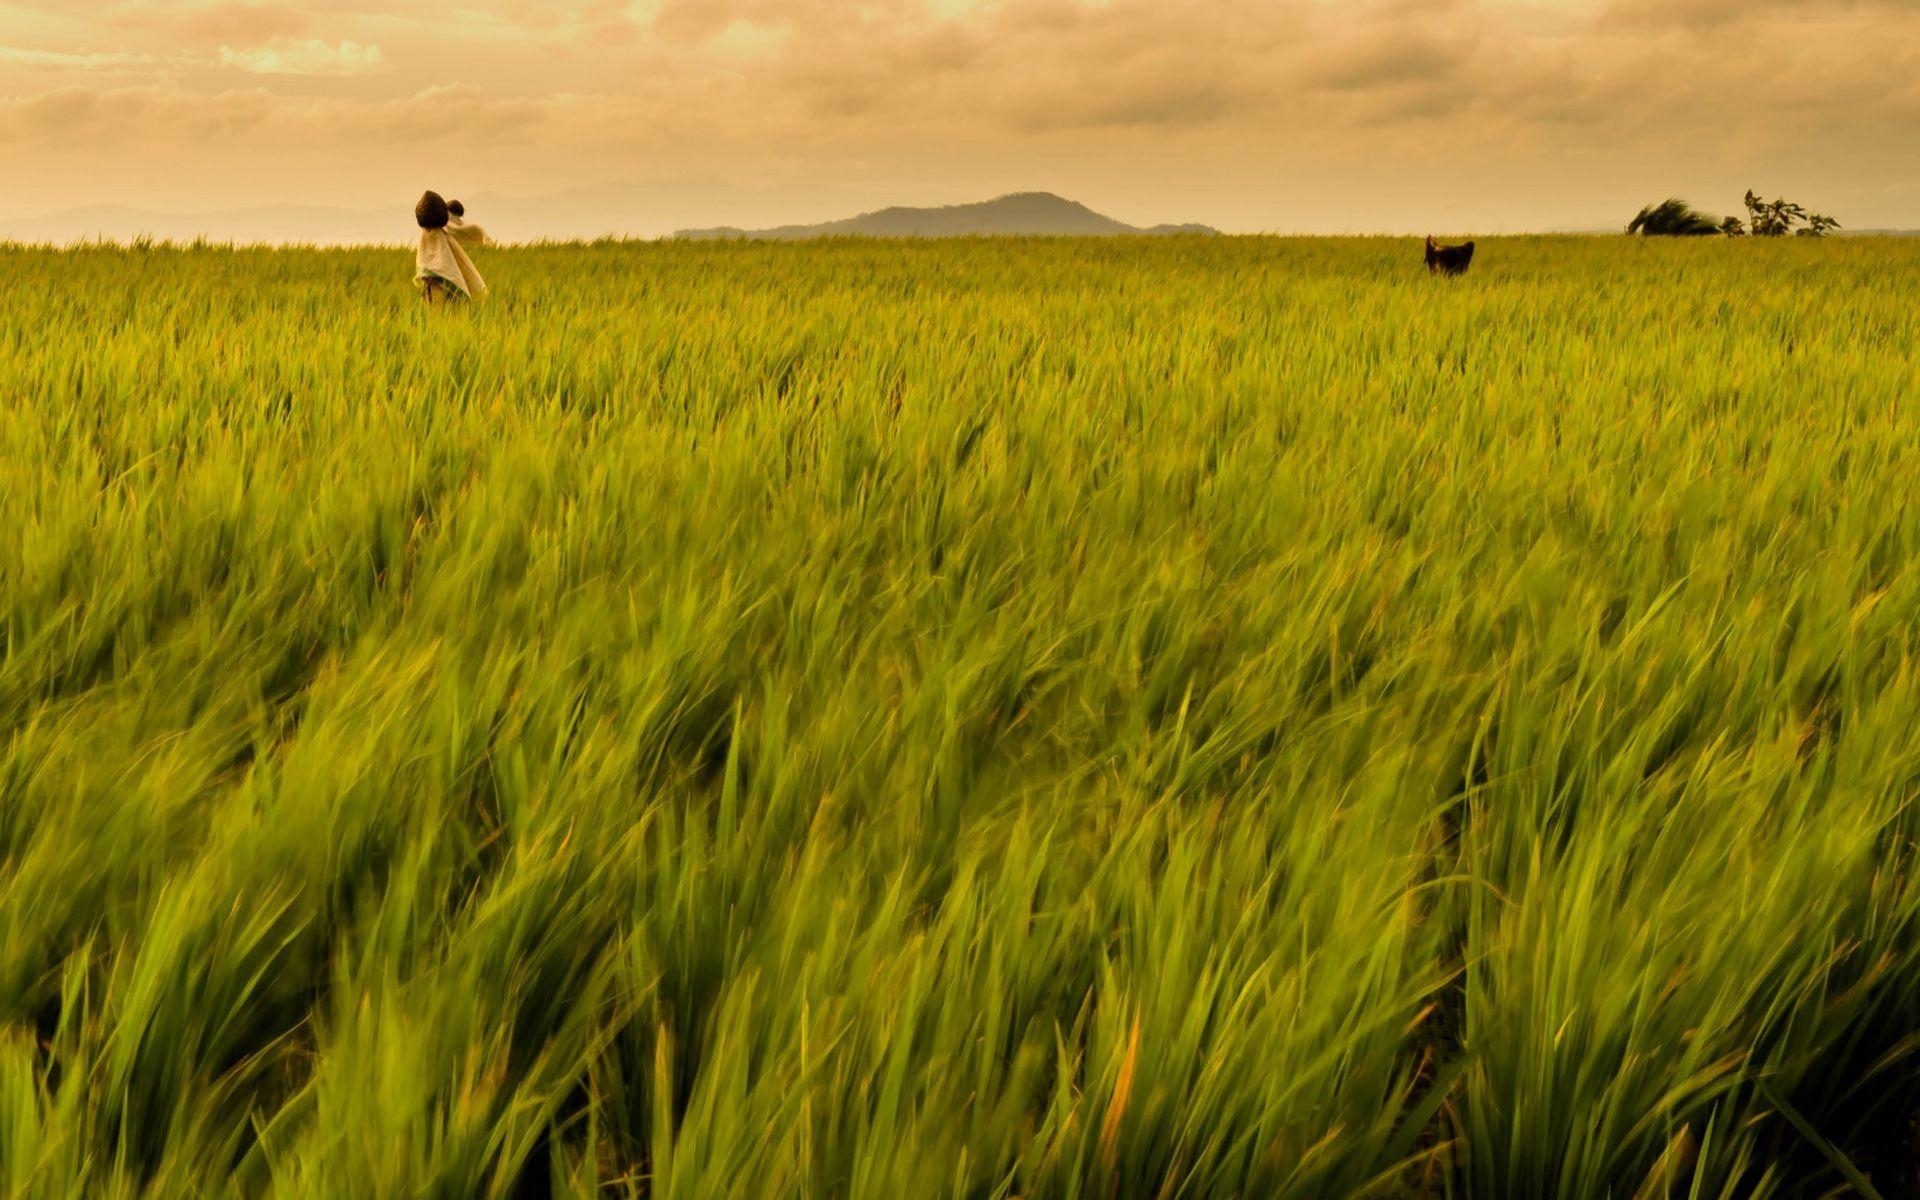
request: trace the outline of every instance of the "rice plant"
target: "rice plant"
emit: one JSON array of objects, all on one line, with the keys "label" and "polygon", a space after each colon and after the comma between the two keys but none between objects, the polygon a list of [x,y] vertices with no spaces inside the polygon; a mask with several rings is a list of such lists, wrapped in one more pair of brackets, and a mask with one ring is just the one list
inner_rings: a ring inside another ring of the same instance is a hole
[{"label": "rice plant", "polygon": [[1920,430],[1920,246],[1892,241],[1489,239],[1466,279],[1429,279],[1412,241],[1164,240],[545,246],[491,253],[492,303],[429,313],[396,252],[153,247],[0,250],[0,1194],[11,1196],[516,1196],[961,1198],[1790,1196],[1911,1189],[1919,1095],[1920,508],[1908,503]]}]

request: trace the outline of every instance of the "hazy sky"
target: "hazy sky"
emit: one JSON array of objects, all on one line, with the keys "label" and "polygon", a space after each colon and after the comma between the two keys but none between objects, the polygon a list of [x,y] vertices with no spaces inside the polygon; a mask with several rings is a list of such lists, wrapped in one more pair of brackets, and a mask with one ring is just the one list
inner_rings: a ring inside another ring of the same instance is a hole
[{"label": "hazy sky", "polygon": [[1712,211],[1732,211],[1749,185],[1832,212],[1850,227],[1920,226],[1920,0],[448,0],[0,0],[0,222],[81,207],[207,212],[281,203],[395,211],[402,231],[421,188],[496,198],[523,237],[549,212],[559,233],[595,220],[647,235],[684,225],[829,219],[876,206],[976,200],[1012,190],[1054,190],[1133,222],[1204,221],[1232,231],[1484,232],[1622,224],[1640,204],[1675,192]]}]

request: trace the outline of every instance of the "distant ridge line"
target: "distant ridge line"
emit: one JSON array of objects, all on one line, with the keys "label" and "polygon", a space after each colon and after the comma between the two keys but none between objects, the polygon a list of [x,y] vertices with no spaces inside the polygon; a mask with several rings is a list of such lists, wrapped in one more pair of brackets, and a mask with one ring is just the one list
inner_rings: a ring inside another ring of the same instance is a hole
[{"label": "distant ridge line", "polygon": [[895,206],[836,221],[817,224],[796,224],[756,230],[728,226],[680,230],[672,236],[679,240],[800,240],[828,237],[932,238],[978,236],[1116,236],[1217,235],[1218,231],[1201,224],[1165,224],[1139,228],[1106,216],[1081,204],[1048,192],[1021,192],[982,202],[926,208]]}]

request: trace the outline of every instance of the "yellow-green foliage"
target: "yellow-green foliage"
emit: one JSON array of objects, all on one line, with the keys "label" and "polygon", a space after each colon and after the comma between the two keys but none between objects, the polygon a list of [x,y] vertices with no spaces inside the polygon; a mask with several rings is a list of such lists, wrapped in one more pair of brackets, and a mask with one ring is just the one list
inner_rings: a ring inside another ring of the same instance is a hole
[{"label": "yellow-green foliage", "polygon": [[1414,242],[1263,239],[549,247],[486,254],[493,304],[432,314],[413,298],[404,251],[0,250],[0,1196],[509,1196],[977,1198],[1785,1196],[1911,1184],[1919,1027],[1920,513],[1920,241],[1650,244],[1598,238],[1485,241],[1469,277],[1430,279]]}]

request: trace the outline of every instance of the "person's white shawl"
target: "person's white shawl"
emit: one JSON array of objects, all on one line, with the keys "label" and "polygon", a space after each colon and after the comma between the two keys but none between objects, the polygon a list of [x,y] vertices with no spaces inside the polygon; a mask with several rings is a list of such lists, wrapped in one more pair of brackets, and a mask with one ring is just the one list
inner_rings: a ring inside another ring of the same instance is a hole
[{"label": "person's white shawl", "polygon": [[463,218],[451,217],[446,230],[454,239],[467,246],[487,247],[493,244],[490,238],[480,226],[468,224]]},{"label": "person's white shawl", "polygon": [[416,281],[438,279],[472,299],[479,299],[487,293],[487,285],[458,240],[446,229],[422,231],[416,264]]}]

